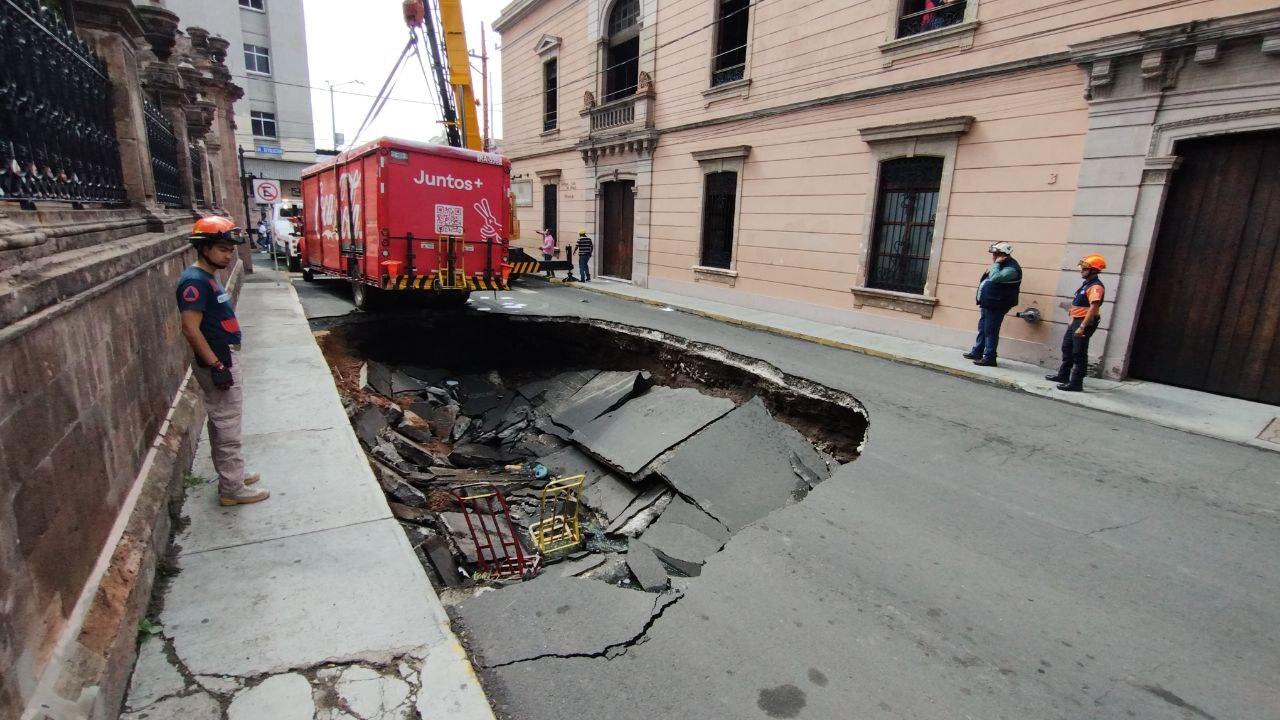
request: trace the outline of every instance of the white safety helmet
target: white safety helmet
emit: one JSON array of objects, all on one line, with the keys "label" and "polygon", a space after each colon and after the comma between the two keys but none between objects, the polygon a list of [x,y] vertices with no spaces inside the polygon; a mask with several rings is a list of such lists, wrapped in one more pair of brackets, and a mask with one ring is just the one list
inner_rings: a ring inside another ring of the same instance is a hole
[{"label": "white safety helmet", "polygon": [[1007,242],[999,242],[989,245],[989,253],[999,253],[1011,256],[1013,248],[1011,244]]}]

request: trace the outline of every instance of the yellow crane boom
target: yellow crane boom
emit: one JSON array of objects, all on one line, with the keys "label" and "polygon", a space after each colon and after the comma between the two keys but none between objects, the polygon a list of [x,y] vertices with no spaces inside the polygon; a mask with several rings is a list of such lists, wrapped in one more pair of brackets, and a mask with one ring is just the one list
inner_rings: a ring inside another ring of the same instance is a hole
[{"label": "yellow crane boom", "polygon": [[476,99],[471,76],[469,55],[460,0],[437,0],[449,79],[457,105],[458,120],[464,148],[484,151],[476,106]]}]

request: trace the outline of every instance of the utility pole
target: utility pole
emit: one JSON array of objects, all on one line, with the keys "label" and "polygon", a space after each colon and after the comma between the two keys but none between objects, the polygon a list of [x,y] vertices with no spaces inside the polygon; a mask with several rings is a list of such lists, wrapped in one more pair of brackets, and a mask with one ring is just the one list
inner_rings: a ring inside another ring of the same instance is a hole
[{"label": "utility pole", "polygon": [[338,142],[336,128],[336,117],[334,95],[334,88],[350,84],[356,84],[363,85],[363,81],[356,79],[335,84],[327,80],[325,81],[329,88],[331,112],[331,135],[334,151],[338,150]]},{"label": "utility pole", "polygon": [[[245,216],[244,235],[252,239],[249,231],[249,225],[251,221],[248,198],[251,181],[253,177],[245,172],[245,159],[243,146],[237,146],[239,162],[240,177]],[[248,243],[239,247],[239,253],[245,265],[247,274],[253,274],[252,253]]]}]

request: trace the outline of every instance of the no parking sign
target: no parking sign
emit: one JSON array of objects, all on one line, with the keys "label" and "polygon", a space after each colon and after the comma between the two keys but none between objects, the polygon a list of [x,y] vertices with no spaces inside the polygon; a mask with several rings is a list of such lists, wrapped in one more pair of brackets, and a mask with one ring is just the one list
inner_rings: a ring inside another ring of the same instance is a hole
[{"label": "no parking sign", "polygon": [[275,180],[265,179],[255,179],[253,182],[253,194],[258,203],[270,205],[281,199],[281,188],[279,182]]}]

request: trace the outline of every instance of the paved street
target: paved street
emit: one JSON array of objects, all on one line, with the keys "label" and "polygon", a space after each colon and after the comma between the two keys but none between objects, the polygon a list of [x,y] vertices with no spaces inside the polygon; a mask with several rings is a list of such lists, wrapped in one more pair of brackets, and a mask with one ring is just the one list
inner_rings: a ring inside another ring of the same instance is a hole
[{"label": "paved street", "polygon": [[[511,718],[559,718],[567,706],[585,716],[620,718],[884,717],[889,718],[1280,718],[1280,649],[1276,628],[1280,626],[1280,455],[836,349],[570,288],[532,284],[508,293],[472,295],[476,311],[591,317],[655,328],[766,360],[783,370],[850,392],[864,402],[871,417],[867,450],[806,498],[737,533],[634,645],[608,660],[595,648],[488,669],[488,690]],[[303,296],[310,317],[318,300],[332,304],[346,290],[317,287]]]}]

